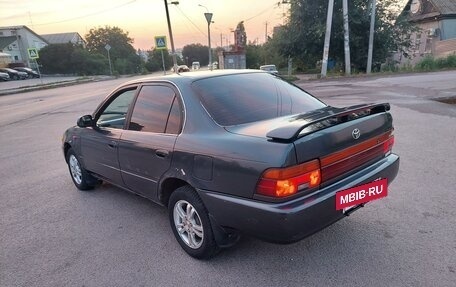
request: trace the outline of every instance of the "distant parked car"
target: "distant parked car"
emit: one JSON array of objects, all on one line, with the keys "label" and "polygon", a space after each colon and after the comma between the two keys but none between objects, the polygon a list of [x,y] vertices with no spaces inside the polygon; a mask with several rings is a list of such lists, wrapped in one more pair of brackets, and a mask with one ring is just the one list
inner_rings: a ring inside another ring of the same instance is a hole
[{"label": "distant parked car", "polygon": [[10,80],[9,74],[2,72],[0,72],[0,81],[6,81]]},{"label": "distant parked car", "polygon": [[275,65],[262,65],[264,66],[260,66],[260,70],[266,71],[272,74],[278,74],[278,71]]},{"label": "distant parked car", "polygon": [[186,65],[179,65],[178,68],[178,73],[185,72],[189,72],[190,70],[188,66]]},{"label": "distant parked car", "polygon": [[8,68],[0,68],[0,72],[7,73],[11,79],[16,80],[23,79],[27,79],[28,75],[27,73]]},{"label": "distant parked car", "polygon": [[34,70],[30,69],[32,68],[24,67],[15,67],[14,70],[27,73],[29,79],[30,78],[40,78],[40,74]]},{"label": "distant parked car", "polygon": [[200,62],[196,61],[194,62],[192,62],[192,70],[196,70],[200,69]]}]

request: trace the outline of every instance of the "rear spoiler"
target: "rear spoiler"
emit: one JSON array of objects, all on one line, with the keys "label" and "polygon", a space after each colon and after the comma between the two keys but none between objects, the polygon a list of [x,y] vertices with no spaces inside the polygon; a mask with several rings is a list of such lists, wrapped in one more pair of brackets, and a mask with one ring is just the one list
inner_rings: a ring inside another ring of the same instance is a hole
[{"label": "rear spoiler", "polygon": [[346,107],[344,108],[332,108],[328,111],[322,114],[326,116],[320,116],[313,114],[309,115],[303,114],[298,115],[284,125],[269,132],[265,135],[273,141],[288,142],[294,141],[295,139],[322,129],[370,115],[386,112],[390,110],[390,106],[389,103],[382,103],[380,104],[366,104]]}]

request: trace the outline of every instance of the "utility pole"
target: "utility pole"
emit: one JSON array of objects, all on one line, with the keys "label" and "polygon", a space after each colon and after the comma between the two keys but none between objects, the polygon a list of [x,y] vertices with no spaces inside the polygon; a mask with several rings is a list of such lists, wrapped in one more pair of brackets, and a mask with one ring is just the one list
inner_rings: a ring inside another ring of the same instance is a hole
[{"label": "utility pole", "polygon": [[327,72],[328,59],[330,42],[331,32],[332,20],[333,12],[334,0],[329,0],[328,7],[327,19],[326,28],[325,38],[323,56],[321,72],[321,77],[325,79]]},{"label": "utility pole", "polygon": [[[177,61],[174,44],[172,31],[171,27],[167,0],[164,0],[165,7],[167,20],[168,27],[170,38],[172,52],[173,64],[173,69],[176,74],[177,70]],[[177,0],[176,2],[172,2],[170,3],[176,5],[178,4]]]},{"label": "utility pole", "polygon": [[268,40],[268,36],[267,38],[268,31],[268,27],[267,29],[268,25],[268,23],[266,20],[265,25],[265,44]]},{"label": "utility pole", "polygon": [[370,74],[372,69],[373,46],[374,34],[375,23],[376,13],[376,0],[372,0],[372,10],[371,14],[370,33],[369,40],[368,57],[367,68],[366,70],[367,74]]},{"label": "utility pole", "polygon": [[350,76],[351,72],[350,54],[349,35],[349,31],[348,10],[348,5],[347,0],[343,0],[343,9],[344,29],[344,42],[345,62],[345,74]]}]

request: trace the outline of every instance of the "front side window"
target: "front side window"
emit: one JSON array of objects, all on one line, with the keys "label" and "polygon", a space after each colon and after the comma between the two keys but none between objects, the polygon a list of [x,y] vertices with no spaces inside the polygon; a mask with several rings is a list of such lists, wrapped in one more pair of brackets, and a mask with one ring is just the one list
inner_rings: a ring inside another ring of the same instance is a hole
[{"label": "front side window", "polygon": [[169,87],[156,85],[158,86],[143,86],[136,101],[130,121],[129,130],[159,133],[178,133],[180,128],[180,107],[174,90]]},{"label": "front side window", "polygon": [[97,127],[106,127],[120,129],[124,128],[125,121],[130,105],[134,98],[136,92],[136,88],[128,89],[129,90],[122,91],[105,107],[99,116],[97,120]]}]

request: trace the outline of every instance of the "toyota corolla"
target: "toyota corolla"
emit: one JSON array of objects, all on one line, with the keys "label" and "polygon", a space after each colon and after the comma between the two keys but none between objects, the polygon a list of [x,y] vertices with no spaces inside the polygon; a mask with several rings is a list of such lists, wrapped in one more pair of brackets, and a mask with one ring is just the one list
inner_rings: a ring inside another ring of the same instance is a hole
[{"label": "toyota corolla", "polygon": [[190,255],[197,258],[208,258],[215,255],[220,248],[233,245],[242,233],[265,240],[280,243],[296,242],[337,221],[375,199],[386,196],[386,189],[398,173],[399,157],[392,152],[394,141],[393,122],[389,103],[366,104],[341,108],[329,106],[298,87],[270,73],[251,70],[237,70],[179,74],[131,81],[117,88],[89,115],[82,116],[63,136],[63,152],[74,184],[81,190],[91,189],[104,181],[140,195],[168,208],[170,225],[179,244]]}]

